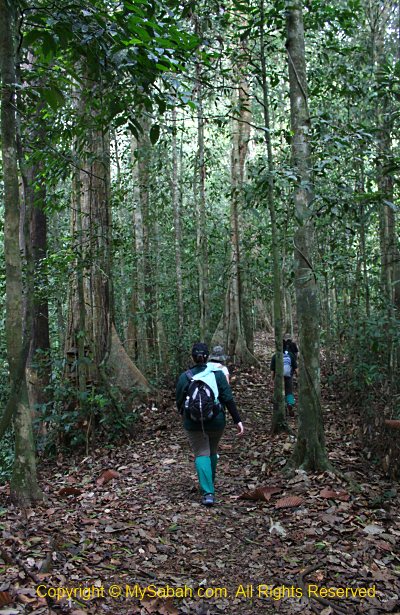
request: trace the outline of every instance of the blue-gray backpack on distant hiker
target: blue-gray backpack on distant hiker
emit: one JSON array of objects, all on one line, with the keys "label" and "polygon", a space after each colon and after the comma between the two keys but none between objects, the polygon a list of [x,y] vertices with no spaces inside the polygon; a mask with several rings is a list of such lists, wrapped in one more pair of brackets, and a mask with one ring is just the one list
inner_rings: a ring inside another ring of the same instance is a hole
[{"label": "blue-gray backpack on distant hiker", "polygon": [[283,373],[284,377],[291,377],[292,375],[292,360],[289,352],[288,351],[284,351],[283,358],[283,366],[284,368]]}]

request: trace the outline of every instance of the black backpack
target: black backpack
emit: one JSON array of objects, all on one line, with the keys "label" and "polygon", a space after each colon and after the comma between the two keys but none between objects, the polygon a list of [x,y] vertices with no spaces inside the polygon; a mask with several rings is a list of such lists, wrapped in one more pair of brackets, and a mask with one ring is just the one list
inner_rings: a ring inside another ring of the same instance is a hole
[{"label": "black backpack", "polygon": [[220,410],[220,404],[216,402],[214,393],[208,384],[200,380],[194,380],[192,370],[187,370],[186,375],[190,381],[189,383],[184,404],[184,410],[186,417],[191,419],[196,422],[206,422],[212,420],[217,415]]}]

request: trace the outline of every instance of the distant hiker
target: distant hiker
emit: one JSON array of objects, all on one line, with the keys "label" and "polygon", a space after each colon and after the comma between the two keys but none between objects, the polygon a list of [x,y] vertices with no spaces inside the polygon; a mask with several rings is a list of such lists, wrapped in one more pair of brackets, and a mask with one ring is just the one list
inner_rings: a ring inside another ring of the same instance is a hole
[{"label": "distant hiker", "polygon": [[183,425],[186,432],[195,457],[195,465],[202,494],[202,505],[211,506],[215,503],[214,494],[214,484],[218,457],[217,452],[218,444],[222,436],[226,423],[224,407],[226,407],[231,415],[240,437],[244,434],[244,428],[233,397],[232,391],[224,374],[220,368],[207,363],[209,352],[207,345],[203,343],[194,343],[191,353],[194,363],[190,369],[182,373],[178,380],[176,390],[176,404],[183,418]]},{"label": "distant hiker", "polygon": [[228,368],[224,364],[228,357],[224,354],[223,347],[218,345],[214,347],[211,354],[208,360],[208,364],[213,364],[213,366],[221,370],[225,375],[228,382],[229,383],[230,376]]},{"label": "distant hiker", "polygon": [[297,344],[293,341],[291,334],[285,334],[283,340],[283,349],[288,351],[292,353],[295,357],[295,358],[297,362],[298,352],[299,352]]},{"label": "distant hiker", "polygon": [[[285,399],[287,410],[290,416],[294,416],[293,408],[295,405],[295,399],[293,393],[293,374],[297,374],[297,360],[295,355],[290,351],[285,349],[285,342],[284,340],[283,349],[283,371],[284,379]],[[273,380],[275,379],[276,363],[276,355],[274,354],[271,360],[270,368]]]}]

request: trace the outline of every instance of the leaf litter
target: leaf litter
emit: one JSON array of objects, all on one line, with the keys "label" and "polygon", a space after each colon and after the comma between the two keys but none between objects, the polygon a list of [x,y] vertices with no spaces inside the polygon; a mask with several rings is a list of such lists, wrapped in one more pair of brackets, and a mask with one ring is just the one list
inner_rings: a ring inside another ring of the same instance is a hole
[{"label": "leaf litter", "polygon": [[[162,394],[169,402],[142,413],[140,437],[112,448],[98,448],[84,459],[66,454],[39,466],[40,481],[48,500],[41,505],[23,512],[9,503],[7,488],[0,488],[0,529],[2,537],[0,552],[0,613],[67,613],[78,615],[136,613],[197,614],[304,613],[397,613],[400,599],[400,509],[397,488],[363,457],[353,418],[327,390],[324,395],[327,446],[332,463],[341,474],[295,472],[290,478],[284,471],[294,445],[294,435],[269,435],[272,392],[266,360],[261,370],[233,371],[231,382],[247,429],[246,438],[239,439],[229,423],[221,445],[216,485],[217,505],[209,510],[201,506],[192,457],[174,407],[172,389]],[[316,586],[328,588],[375,588],[375,596],[339,598],[308,596],[308,589]],[[81,596],[56,599],[43,593],[43,588],[94,588],[89,600]],[[168,591],[187,588],[187,596],[167,596]],[[139,594],[147,588],[162,589],[162,595]],[[110,587],[121,586],[121,596],[110,596]],[[297,418],[290,418],[291,429],[295,432]],[[271,399],[265,404],[266,390]],[[296,588],[302,595],[292,595]]]}]

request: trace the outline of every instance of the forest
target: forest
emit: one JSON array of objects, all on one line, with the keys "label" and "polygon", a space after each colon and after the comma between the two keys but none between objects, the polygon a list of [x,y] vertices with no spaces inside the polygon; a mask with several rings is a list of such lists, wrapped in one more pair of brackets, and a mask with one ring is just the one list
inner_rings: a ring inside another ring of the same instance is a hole
[{"label": "forest", "polygon": [[[399,613],[400,595],[399,511],[400,437],[400,249],[398,231],[400,148],[400,3],[389,0],[0,0],[0,238],[0,614],[38,613],[159,613],[163,614],[268,613]],[[197,341],[222,350],[228,368],[227,425],[219,450],[207,454],[218,463],[215,506],[201,506],[196,451],[191,452],[176,406],[175,392],[179,376],[191,366],[191,349]],[[299,352],[293,384],[294,407],[287,405],[283,339],[295,339]],[[241,417],[230,409],[231,390]],[[245,432],[236,434],[230,416]]]}]

